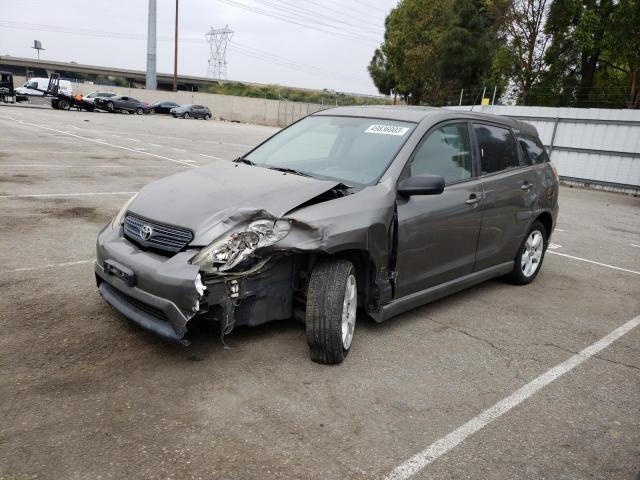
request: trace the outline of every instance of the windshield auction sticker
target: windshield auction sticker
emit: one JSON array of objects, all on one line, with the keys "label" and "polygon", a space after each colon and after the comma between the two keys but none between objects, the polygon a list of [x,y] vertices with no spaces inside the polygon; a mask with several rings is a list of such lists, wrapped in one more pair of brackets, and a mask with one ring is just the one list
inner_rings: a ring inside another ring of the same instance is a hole
[{"label": "windshield auction sticker", "polygon": [[408,132],[410,128],[387,125],[374,124],[368,127],[365,131],[365,133],[369,133],[391,135],[402,136]]}]

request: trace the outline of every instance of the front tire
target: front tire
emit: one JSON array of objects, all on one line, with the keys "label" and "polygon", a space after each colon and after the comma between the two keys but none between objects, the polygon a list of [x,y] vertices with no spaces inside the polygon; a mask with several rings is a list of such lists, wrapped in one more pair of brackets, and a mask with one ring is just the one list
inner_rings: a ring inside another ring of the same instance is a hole
[{"label": "front tire", "polygon": [[114,103],[110,101],[110,102],[107,103],[107,110],[110,112],[114,112],[115,108]]},{"label": "front tire", "polygon": [[524,285],[532,282],[536,277],[540,270],[548,244],[548,236],[545,228],[542,223],[535,221],[530,228],[514,260],[514,267],[511,273],[507,276],[507,280],[511,283],[517,285]]},{"label": "front tire", "polygon": [[342,362],[349,353],[354,333],[357,309],[357,290],[355,270],[351,262],[341,259],[330,259],[317,264],[313,270],[308,285],[306,308],[306,336],[312,361],[323,364],[337,364]]},{"label": "front tire", "polygon": [[190,118],[190,114],[187,112],[185,112],[182,117],[185,119],[189,119]]}]

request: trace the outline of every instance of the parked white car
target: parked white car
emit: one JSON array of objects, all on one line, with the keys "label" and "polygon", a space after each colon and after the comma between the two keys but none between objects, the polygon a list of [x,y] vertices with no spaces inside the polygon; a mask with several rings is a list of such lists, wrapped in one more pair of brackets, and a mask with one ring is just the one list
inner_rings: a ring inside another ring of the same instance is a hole
[{"label": "parked white car", "polygon": [[[41,96],[45,94],[42,92],[47,90],[49,83],[49,78],[31,78],[22,86],[15,89],[16,94],[24,95]],[[66,80],[59,80],[59,92],[69,95],[72,95],[72,86],[70,81]]]},{"label": "parked white car", "polygon": [[117,96],[117,94],[116,93],[108,92],[92,92],[84,96],[83,95],[83,100],[88,103],[93,104],[95,99],[98,98],[109,98]]}]

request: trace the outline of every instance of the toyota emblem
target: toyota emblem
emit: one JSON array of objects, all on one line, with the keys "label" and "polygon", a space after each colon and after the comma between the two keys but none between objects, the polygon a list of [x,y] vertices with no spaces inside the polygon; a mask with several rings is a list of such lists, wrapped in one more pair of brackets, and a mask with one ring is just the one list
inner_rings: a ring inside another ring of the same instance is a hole
[{"label": "toyota emblem", "polygon": [[153,233],[153,229],[148,225],[144,225],[140,230],[140,231],[139,235],[141,239],[146,240],[147,240],[151,237]]}]

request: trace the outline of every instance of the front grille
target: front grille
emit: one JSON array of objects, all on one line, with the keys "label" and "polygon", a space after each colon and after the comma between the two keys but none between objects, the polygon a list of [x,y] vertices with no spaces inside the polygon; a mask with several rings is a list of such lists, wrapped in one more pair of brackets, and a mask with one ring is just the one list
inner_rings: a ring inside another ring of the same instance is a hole
[{"label": "front grille", "polygon": [[175,253],[181,250],[193,240],[193,233],[187,229],[165,225],[136,216],[132,214],[126,214],[124,222],[124,234],[126,238],[144,247],[152,248]]},{"label": "front grille", "polygon": [[111,288],[112,292],[122,300],[128,303],[134,307],[151,316],[161,321],[168,322],[168,318],[164,311],[162,310],[147,304],[133,297],[128,295],[121,291],[115,288]]}]

